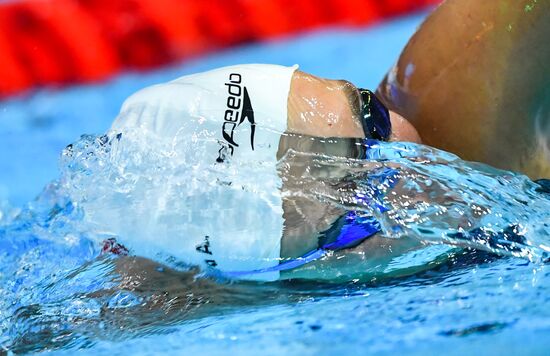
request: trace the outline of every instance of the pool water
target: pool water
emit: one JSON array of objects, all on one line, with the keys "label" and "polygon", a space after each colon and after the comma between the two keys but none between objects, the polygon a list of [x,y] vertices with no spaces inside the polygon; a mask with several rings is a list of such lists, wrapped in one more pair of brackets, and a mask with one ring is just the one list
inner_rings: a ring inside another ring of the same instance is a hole
[{"label": "pool water", "polygon": [[[77,349],[92,354],[130,353],[135,354],[167,353],[246,354],[333,354],[337,353],[406,354],[447,353],[520,354],[547,355],[550,344],[550,273],[548,263],[550,200],[544,189],[520,175],[462,161],[453,155],[421,146],[402,144],[380,144],[369,148],[368,166],[361,162],[334,159],[318,161],[318,165],[344,165],[374,173],[390,164],[410,184],[401,186],[401,198],[414,191],[427,193],[429,205],[414,200],[395,202],[388,193],[382,202],[391,206],[396,213],[377,216],[393,240],[408,235],[418,236],[424,247],[396,258],[381,272],[371,265],[345,281],[293,280],[273,283],[235,282],[202,273],[168,258],[161,264],[135,256],[101,254],[101,241],[118,236],[88,226],[83,202],[106,197],[112,187],[102,183],[101,169],[113,158],[101,134],[108,128],[124,98],[139,88],[184,74],[224,65],[246,62],[300,63],[302,70],[327,77],[346,78],[360,86],[374,88],[424,15],[418,15],[369,30],[329,30],[269,43],[239,48],[202,60],[148,74],[129,73],[106,84],[72,88],[62,91],[44,90],[26,98],[14,99],[0,104],[0,173],[0,193],[0,347],[17,353],[50,350],[71,355]],[[460,212],[455,219],[472,225],[470,230],[455,229],[444,209]],[[367,196],[372,188],[360,175],[352,178]],[[355,209],[377,215],[372,205],[353,202]],[[63,149],[83,133],[96,134],[81,138],[69,152]],[[452,195],[452,203],[437,199],[442,191]],[[145,175],[151,172],[139,170],[132,173]]]}]

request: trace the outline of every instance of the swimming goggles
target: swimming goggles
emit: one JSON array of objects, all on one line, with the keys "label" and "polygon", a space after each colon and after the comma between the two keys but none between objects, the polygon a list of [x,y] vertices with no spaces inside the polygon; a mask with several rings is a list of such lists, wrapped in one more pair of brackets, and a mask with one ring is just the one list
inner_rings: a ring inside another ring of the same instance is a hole
[{"label": "swimming goggles", "polygon": [[361,99],[361,119],[365,137],[368,139],[373,139],[387,141],[391,134],[391,122],[388,109],[384,105],[376,96],[373,92],[367,89],[358,88]]}]

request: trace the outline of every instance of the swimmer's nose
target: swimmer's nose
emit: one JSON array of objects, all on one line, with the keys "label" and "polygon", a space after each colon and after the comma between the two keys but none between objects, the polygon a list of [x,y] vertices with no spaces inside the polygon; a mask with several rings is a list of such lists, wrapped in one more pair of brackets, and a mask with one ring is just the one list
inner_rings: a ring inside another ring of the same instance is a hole
[{"label": "swimmer's nose", "polygon": [[377,98],[373,92],[367,89],[358,88],[361,98],[361,112],[363,128],[366,137],[374,139],[387,141],[389,139],[391,132],[391,122],[389,112],[382,102]]}]

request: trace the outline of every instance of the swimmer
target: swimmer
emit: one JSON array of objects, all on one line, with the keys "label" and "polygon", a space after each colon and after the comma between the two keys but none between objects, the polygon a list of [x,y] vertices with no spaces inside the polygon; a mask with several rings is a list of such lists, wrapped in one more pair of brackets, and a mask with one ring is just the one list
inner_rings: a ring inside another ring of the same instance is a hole
[{"label": "swimmer", "polygon": [[417,129],[425,144],[458,154],[463,159],[482,162],[501,168],[522,172],[534,179],[550,177],[550,44],[550,1],[531,0],[448,0],[443,3],[429,16],[406,46],[395,66],[390,70],[377,90],[380,99],[391,109],[407,118]]},{"label": "swimmer", "polygon": [[[302,175],[311,173],[313,165],[295,160],[289,152],[297,151],[356,158],[362,154],[350,142],[367,138],[398,141],[421,142],[413,125],[393,111],[388,112],[370,91],[359,89],[348,82],[322,79],[289,67],[262,65],[242,65],[186,76],[166,84],[145,89],[127,99],[110,132],[125,141],[135,133],[145,142],[172,142],[193,172],[189,172],[194,191],[182,199],[182,205],[189,207],[190,213],[184,224],[181,216],[172,216],[164,211],[146,216],[146,212],[133,214],[100,212],[101,207],[91,208],[88,215],[100,226],[109,226],[135,254],[152,258],[151,250],[163,250],[188,263],[219,270],[232,277],[271,280],[293,276],[301,277],[303,269],[295,268],[295,259],[318,261],[319,256],[328,251],[350,255],[355,249],[363,253],[363,258],[382,264],[394,255],[419,248],[417,241],[383,239],[371,217],[348,215],[346,211],[297,194],[303,186]],[[450,104],[444,90],[428,93],[429,85],[421,85],[431,78],[429,73],[420,75],[430,68],[430,59],[420,59],[420,53],[411,57],[416,61],[410,67],[406,59],[416,46],[430,43],[414,39],[430,35],[430,23],[438,19],[439,26],[445,24],[445,14],[456,6],[463,11],[474,4],[470,0],[447,2],[436,10],[405,50],[397,66],[387,77],[378,90],[384,101],[394,110],[412,118],[427,142],[459,153],[465,158],[500,164],[494,160],[504,153],[510,155],[509,168],[520,168],[536,176],[545,170],[537,162],[544,162],[544,154],[525,158],[531,151],[518,140],[535,136],[534,145],[544,151],[544,116],[536,115],[537,129],[517,136],[499,135],[500,131],[482,130],[481,118],[504,121],[499,130],[521,126],[520,116],[508,113],[502,108],[513,103],[522,108],[533,101],[541,84],[534,80],[531,89],[521,91],[515,102],[498,97],[496,109],[486,103],[490,90],[474,96],[485,70],[498,76],[486,67],[473,63],[455,68],[463,73],[468,95],[464,95],[451,79],[443,86],[457,101]],[[349,140],[329,147],[307,137],[333,138],[338,137]],[[166,196],[149,194],[153,208],[170,209],[162,202],[169,201]],[[457,111],[469,120],[480,119],[458,127]],[[535,101],[536,113],[546,113],[545,101]],[[525,24],[518,20],[511,24],[519,30],[537,24],[532,22]],[[314,174],[337,176],[346,172],[321,170]],[[534,31],[524,39],[540,40],[540,32]],[[262,231],[262,237],[241,236],[251,231]],[[195,179],[202,172],[216,182]],[[469,12],[457,11],[455,17],[464,20]],[[504,50],[499,46],[491,55],[494,60]],[[282,168],[276,166],[284,156],[289,164]],[[480,35],[474,38],[473,45],[488,39]],[[488,149],[496,142],[502,143],[501,150]],[[491,12],[482,5],[479,9],[481,15]],[[465,74],[469,70],[478,75],[472,79]],[[384,182],[391,181],[391,172],[387,172]],[[455,53],[457,63],[466,60]],[[343,238],[354,235],[358,238],[348,241]],[[478,105],[472,105],[475,98],[482,99]],[[431,102],[439,111],[431,113]],[[447,53],[443,43],[438,50]],[[443,70],[439,75],[453,77]],[[472,116],[467,110],[479,110]],[[481,132],[488,139],[480,141]],[[543,70],[535,60],[534,67]],[[240,191],[229,186],[244,187]]]},{"label": "swimmer", "polygon": [[[379,263],[382,256],[399,254],[419,246],[418,241],[402,239],[392,241],[375,236],[380,230],[376,221],[370,216],[359,216],[300,195],[288,192],[304,189],[301,173],[312,171],[310,163],[288,157],[293,151],[312,152],[358,158],[357,140],[370,139],[419,142],[419,135],[404,118],[387,110],[369,90],[358,88],[346,81],[324,79],[299,71],[297,67],[252,64],[232,66],[182,77],[171,82],[143,89],[126,100],[109,133],[122,146],[128,147],[134,138],[139,146],[162,142],[175,148],[173,164],[192,169],[181,173],[189,176],[189,193],[176,203],[184,205],[189,213],[187,217],[171,214],[166,202],[172,198],[168,188],[161,187],[155,192],[135,192],[125,201],[116,203],[125,209],[106,210],[107,204],[91,201],[80,202],[90,222],[119,236],[118,241],[137,255],[154,259],[159,251],[189,264],[220,271],[227,277],[266,280],[277,280],[289,272],[294,277],[296,268],[321,257],[329,250],[333,253],[354,248],[369,238],[364,246],[374,263]],[[341,144],[321,145],[314,138],[344,138]],[[278,166],[278,160],[287,155],[288,168]],[[347,173],[320,171],[314,174],[338,175]],[[391,172],[381,179],[391,180]],[[384,246],[384,253],[373,245]],[[143,205],[149,207],[147,211],[141,211]]]}]

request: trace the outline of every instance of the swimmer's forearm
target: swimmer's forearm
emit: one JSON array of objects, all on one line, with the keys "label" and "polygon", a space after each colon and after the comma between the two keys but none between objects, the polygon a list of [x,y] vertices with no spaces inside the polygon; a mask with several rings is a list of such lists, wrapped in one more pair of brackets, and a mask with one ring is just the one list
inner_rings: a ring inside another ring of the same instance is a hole
[{"label": "swimmer's forearm", "polygon": [[416,126],[426,144],[455,153],[464,159],[483,162],[501,168],[521,171],[536,179],[550,175],[550,136],[546,130],[550,121],[548,113],[550,97],[548,86],[550,79],[550,1],[489,0],[456,0],[444,2],[429,16],[409,42],[395,65],[378,88],[379,97],[391,108],[402,114]]}]

